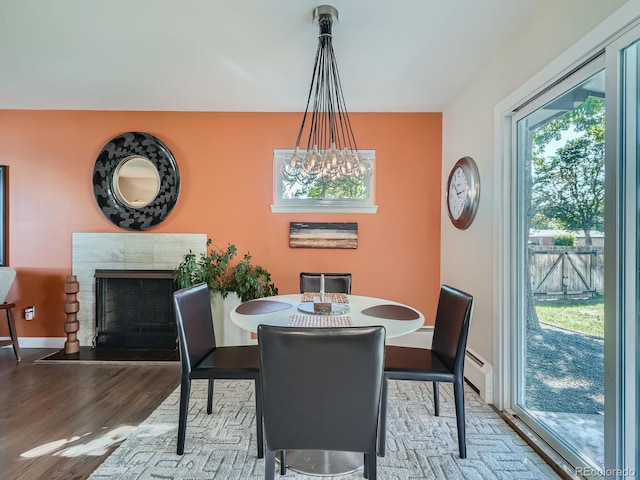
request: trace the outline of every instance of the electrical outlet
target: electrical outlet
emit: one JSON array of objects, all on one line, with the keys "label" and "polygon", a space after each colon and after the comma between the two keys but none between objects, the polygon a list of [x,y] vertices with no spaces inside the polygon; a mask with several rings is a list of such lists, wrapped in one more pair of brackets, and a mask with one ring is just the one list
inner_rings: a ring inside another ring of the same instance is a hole
[{"label": "electrical outlet", "polygon": [[30,307],[26,307],[24,311],[24,316],[26,320],[33,320],[35,317],[35,307],[33,306],[28,306]]}]

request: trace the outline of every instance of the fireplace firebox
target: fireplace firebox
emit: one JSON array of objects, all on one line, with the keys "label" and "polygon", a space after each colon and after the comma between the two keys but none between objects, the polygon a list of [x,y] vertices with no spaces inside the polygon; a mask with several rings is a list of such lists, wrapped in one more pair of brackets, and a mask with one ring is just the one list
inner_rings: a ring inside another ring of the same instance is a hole
[{"label": "fireplace firebox", "polygon": [[95,348],[153,349],[176,350],[177,331],[172,301],[172,294],[177,288],[172,272],[167,270],[95,270],[96,288],[96,331]]}]

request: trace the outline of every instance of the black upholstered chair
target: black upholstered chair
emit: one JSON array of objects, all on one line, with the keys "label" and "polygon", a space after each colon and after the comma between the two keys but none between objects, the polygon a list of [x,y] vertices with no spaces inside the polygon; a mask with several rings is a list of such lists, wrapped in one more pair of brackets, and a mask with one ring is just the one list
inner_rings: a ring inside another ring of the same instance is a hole
[{"label": "black upholstered chair", "polygon": [[385,347],[385,378],[383,386],[379,454],[384,457],[385,447],[388,379],[428,381],[433,382],[435,415],[439,417],[439,382],[453,383],[460,458],[466,458],[465,418],[464,401],[464,363],[468,332],[472,314],[473,296],[446,285],[442,285],[440,292],[431,349],[390,346]]},{"label": "black upholstered chair", "polygon": [[[376,480],[376,448],[383,372],[385,332],[383,327],[313,328],[280,327],[261,325],[258,328],[264,413],[265,455],[265,479],[274,479],[275,452],[290,450],[326,450],[364,453],[365,477]],[[281,463],[281,474],[286,472],[285,465]]]},{"label": "black upholstered chair", "polygon": [[[325,293],[340,293],[351,294],[352,277],[350,273],[324,273],[325,283]],[[300,275],[300,293],[311,292],[320,292],[320,283],[321,273],[301,272]]]},{"label": "black upholstered chair", "polygon": [[203,283],[174,292],[173,299],[178,332],[181,364],[182,369],[179,414],[177,454],[182,455],[184,450],[191,383],[192,379],[207,379],[208,383],[207,414],[211,414],[212,408],[214,379],[249,379],[255,381],[257,442],[258,458],[263,458],[263,433],[262,408],[259,367],[259,350],[257,345],[216,347],[208,285]]}]

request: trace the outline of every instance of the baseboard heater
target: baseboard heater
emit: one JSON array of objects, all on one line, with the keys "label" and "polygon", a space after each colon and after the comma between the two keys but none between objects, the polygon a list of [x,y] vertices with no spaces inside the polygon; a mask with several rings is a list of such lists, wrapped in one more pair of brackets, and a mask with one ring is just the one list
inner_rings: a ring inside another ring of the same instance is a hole
[{"label": "baseboard heater", "polygon": [[478,354],[473,350],[467,347],[465,362],[465,379],[476,388],[479,394],[484,401],[489,404],[493,403],[493,366],[487,362]]},{"label": "baseboard heater", "polygon": [[[478,393],[485,402],[489,404],[493,403],[493,366],[471,348],[467,348],[465,360],[465,379]],[[412,333],[387,342],[389,344],[402,345],[404,346],[430,348],[432,343],[433,333],[433,327],[422,327],[417,331]]]}]

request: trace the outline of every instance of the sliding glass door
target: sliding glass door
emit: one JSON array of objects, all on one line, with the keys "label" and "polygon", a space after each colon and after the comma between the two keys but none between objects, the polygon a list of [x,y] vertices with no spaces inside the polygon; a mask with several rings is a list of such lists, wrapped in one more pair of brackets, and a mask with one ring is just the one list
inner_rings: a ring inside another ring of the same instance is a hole
[{"label": "sliding glass door", "polygon": [[634,478],[638,475],[640,403],[640,144],[640,26],[613,40],[599,56],[522,106],[511,116],[513,155],[513,204],[510,265],[513,319],[506,328],[513,342],[506,346],[511,362],[510,407],[524,422],[575,467],[577,474],[588,478]]},{"label": "sliding glass door", "polygon": [[604,466],[604,294],[605,118],[605,84],[604,61],[601,57],[582,69],[524,108],[514,117],[517,151],[518,184],[517,233],[515,240],[518,285],[517,302],[519,311],[516,338],[515,410],[542,436],[559,450],[570,453],[595,468]]}]

